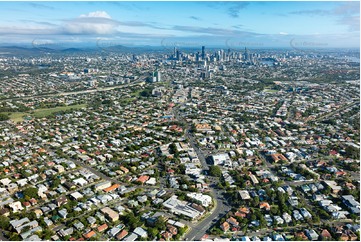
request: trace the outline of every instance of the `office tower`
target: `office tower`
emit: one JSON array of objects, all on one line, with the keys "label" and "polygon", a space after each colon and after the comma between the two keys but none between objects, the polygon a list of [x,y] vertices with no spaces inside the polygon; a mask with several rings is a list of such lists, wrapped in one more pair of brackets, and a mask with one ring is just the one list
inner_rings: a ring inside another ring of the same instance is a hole
[{"label": "office tower", "polygon": [[196,55],[196,60],[198,63],[199,59],[199,52],[197,52]]},{"label": "office tower", "polygon": [[245,46],[244,59],[245,61],[249,61],[250,57],[247,49]]},{"label": "office tower", "polygon": [[157,73],[157,79],[156,77],[157,81],[157,82],[161,82],[161,74],[159,70],[155,73]]},{"label": "office tower", "polygon": [[153,82],[153,83],[157,81],[156,73],[153,71],[152,73],[151,82]]},{"label": "office tower", "polygon": [[180,54],[179,50],[176,50],[176,59],[179,60],[180,60]]},{"label": "office tower", "polygon": [[177,49],[178,48],[174,47],[173,57],[177,56],[176,55]]},{"label": "office tower", "polygon": [[202,46],[202,60],[205,60],[205,46]]}]

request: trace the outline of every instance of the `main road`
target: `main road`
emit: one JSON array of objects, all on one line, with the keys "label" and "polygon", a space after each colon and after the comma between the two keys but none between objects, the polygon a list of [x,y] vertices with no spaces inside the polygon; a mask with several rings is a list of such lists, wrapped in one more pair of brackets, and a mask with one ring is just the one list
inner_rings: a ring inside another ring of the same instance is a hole
[{"label": "main road", "polygon": [[308,121],[317,121],[324,120],[329,117],[335,115],[335,114],[340,112],[355,105],[359,106],[360,102],[358,99],[357,101],[353,101],[352,103],[345,105],[333,111],[320,116],[315,118],[316,119],[310,120]]},{"label": "main road", "polygon": [[[223,190],[217,189],[216,186],[216,182],[212,178],[209,185],[211,194],[214,200],[215,206],[210,212],[210,214],[200,222],[196,224],[192,225],[190,229],[183,239],[192,241],[196,240],[200,240],[207,231],[221,218],[232,208],[227,204],[227,202],[224,198],[223,194]],[[195,139],[190,133],[190,128],[188,123],[180,116],[176,107],[173,109],[173,113],[176,119],[180,121],[184,121],[186,125],[185,136],[196,153],[200,161],[203,170],[209,170],[209,166],[206,161],[206,158],[202,150],[198,147]]]}]

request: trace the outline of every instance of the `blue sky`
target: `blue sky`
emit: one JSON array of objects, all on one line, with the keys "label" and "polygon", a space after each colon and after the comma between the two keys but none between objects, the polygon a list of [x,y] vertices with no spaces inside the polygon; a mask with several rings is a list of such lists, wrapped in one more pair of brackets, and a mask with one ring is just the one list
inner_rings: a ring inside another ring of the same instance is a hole
[{"label": "blue sky", "polygon": [[243,47],[288,47],[292,45],[315,47],[359,47],[360,37],[360,6],[358,1],[348,2],[327,2],[320,2],[0,2],[0,43],[59,46],[86,44],[90,46],[131,45],[140,45],[194,47],[204,45],[208,46]]}]

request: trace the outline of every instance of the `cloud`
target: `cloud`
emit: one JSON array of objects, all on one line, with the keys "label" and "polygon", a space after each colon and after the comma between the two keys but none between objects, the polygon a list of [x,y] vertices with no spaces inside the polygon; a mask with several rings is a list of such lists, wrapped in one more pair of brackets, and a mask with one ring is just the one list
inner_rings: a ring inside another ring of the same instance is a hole
[{"label": "cloud", "polygon": [[234,18],[238,18],[241,10],[247,7],[250,4],[247,2],[233,2],[235,3],[230,3],[231,5],[227,10],[228,15]]},{"label": "cloud", "polygon": [[59,29],[53,28],[45,28],[33,26],[29,27],[19,27],[15,26],[9,27],[1,27],[0,25],[0,34],[5,35],[11,34],[22,35],[49,35],[58,34],[60,33]]},{"label": "cloud", "polygon": [[241,10],[246,8],[250,3],[248,2],[231,2],[225,1],[227,2],[199,2],[202,4],[206,4],[206,6],[218,10],[223,8],[226,7],[226,11],[229,16],[233,18],[238,18]]},{"label": "cloud", "polygon": [[312,16],[312,17],[317,16],[333,16],[337,18],[336,23],[341,25],[345,25],[349,27],[349,31],[360,31],[360,11],[359,13],[360,6],[360,2],[356,1],[352,2],[344,2],[340,4],[334,8],[330,10],[323,10],[319,9],[311,10],[303,10],[291,12],[289,14],[303,15]]},{"label": "cloud", "polygon": [[330,10],[323,10],[319,9],[309,10],[303,10],[290,12],[289,14],[303,15],[316,16],[320,16],[333,15],[337,16],[354,15],[358,15],[360,14],[359,9],[360,7],[360,3],[355,1],[356,2],[348,2],[342,3],[334,8]]},{"label": "cloud", "polygon": [[77,18],[65,21],[63,25],[63,29],[65,33],[74,34],[101,34],[99,35],[107,34],[111,34],[116,32],[116,28],[121,24],[117,21],[112,19],[110,15],[104,11],[97,11],[95,12],[89,12],[91,13],[81,15]]},{"label": "cloud", "polygon": [[28,23],[33,23],[39,25],[43,25],[48,26],[59,27],[57,26],[59,25],[55,24],[49,22],[39,21],[28,20],[24,19],[25,20],[20,20],[21,22]]},{"label": "cloud", "polygon": [[172,27],[173,30],[195,33],[200,34],[205,34],[217,36],[236,36],[240,37],[253,36],[261,36],[262,34],[251,32],[236,30],[221,28],[204,27],[188,26],[181,26],[177,25]]},{"label": "cloud", "polygon": [[234,25],[231,27],[238,29],[242,29],[243,25],[239,24],[238,25]]},{"label": "cloud", "polygon": [[48,6],[43,4],[37,3],[31,2],[33,3],[28,3],[31,7],[39,9],[44,9],[53,10],[56,8]]},{"label": "cloud", "polygon": [[284,32],[279,32],[280,35],[288,35],[288,33]]},{"label": "cloud", "polygon": [[328,15],[332,12],[325,10],[315,9],[317,10],[303,10],[290,12],[290,14],[299,15],[318,16],[323,16]]},{"label": "cloud", "polygon": [[162,27],[155,23],[148,23],[137,21],[122,21],[114,20],[107,12],[103,11],[97,11],[95,12],[91,12],[87,14],[82,14],[77,18],[64,21],[63,25],[63,29],[65,33],[74,34],[100,34],[98,35],[114,34],[119,32],[119,26],[138,27],[146,27],[156,29],[168,29],[163,27]]},{"label": "cloud", "polygon": [[336,15],[345,15],[360,14],[360,3],[359,1],[355,1],[353,2],[345,2],[333,9],[332,13]]},{"label": "cloud", "polygon": [[188,17],[194,20],[198,20],[196,21],[202,20],[200,18],[193,16]]},{"label": "cloud", "polygon": [[338,25],[339,24],[345,25],[349,27],[349,31],[353,32],[354,31],[360,31],[360,2],[358,1],[356,2],[346,2],[341,4],[335,8],[333,10],[331,14],[336,15],[341,17],[337,20]]},{"label": "cloud", "polygon": [[344,16],[336,22],[339,24],[346,25],[349,27],[349,31],[360,31],[360,16],[351,16],[347,15],[345,16]]},{"label": "cloud", "polygon": [[95,18],[93,17],[102,18],[106,18],[111,19],[110,15],[104,11],[94,11],[96,12],[91,12],[87,14],[83,14],[78,17],[83,18]]},{"label": "cloud", "polygon": [[37,21],[25,19],[19,20],[22,25],[8,26],[0,26],[0,34],[36,35],[76,35],[105,35],[122,33],[121,26],[134,27],[133,29],[143,27],[161,30],[169,30],[171,27],[163,27],[155,22],[151,22],[147,23],[138,21],[120,21],[114,20],[106,11],[96,11],[85,14],[83,14],[76,18],[70,19],[63,19],[60,24],[42,21]]},{"label": "cloud", "polygon": [[136,27],[147,27],[155,29],[161,29],[165,30],[169,28],[162,27],[158,25],[159,24],[153,22],[153,24],[149,23],[142,22],[138,21],[117,21],[118,24],[123,26]]}]

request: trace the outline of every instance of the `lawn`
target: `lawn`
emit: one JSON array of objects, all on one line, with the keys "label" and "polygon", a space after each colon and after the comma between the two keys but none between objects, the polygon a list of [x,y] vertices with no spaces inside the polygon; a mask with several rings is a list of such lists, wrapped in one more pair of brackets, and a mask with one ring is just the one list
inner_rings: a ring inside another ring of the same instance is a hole
[{"label": "lawn", "polygon": [[[79,105],[74,105],[66,106],[51,108],[37,109],[32,111],[26,112],[16,112],[10,113],[10,119],[15,122],[23,121],[25,119],[22,117],[27,116],[39,118],[47,117],[56,112],[69,110],[72,109],[79,109],[87,106],[85,105],[87,104],[77,104]],[[4,113],[7,114],[9,113]]]},{"label": "lawn", "polygon": [[279,92],[277,91],[279,90],[270,89],[264,89],[264,92],[273,93]]},{"label": "lawn", "polygon": [[140,95],[140,92],[144,91],[141,89],[137,89],[139,90],[136,90],[129,94],[131,95],[129,96],[136,97]]}]

